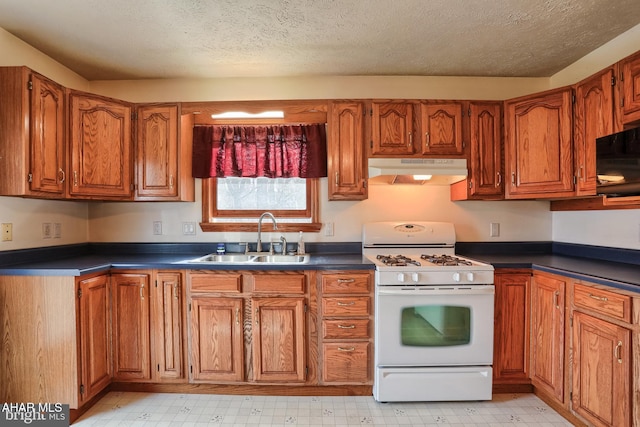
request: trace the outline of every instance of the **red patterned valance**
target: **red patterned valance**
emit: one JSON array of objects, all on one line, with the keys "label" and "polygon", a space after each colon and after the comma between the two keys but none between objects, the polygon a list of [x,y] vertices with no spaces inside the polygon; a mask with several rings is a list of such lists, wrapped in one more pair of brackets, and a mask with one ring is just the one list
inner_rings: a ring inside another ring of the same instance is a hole
[{"label": "red patterned valance", "polygon": [[222,177],[265,177],[276,178],[283,177],[318,178],[327,176],[326,128],[324,124],[310,124],[306,125],[242,126],[213,125],[209,126],[194,126],[193,131],[193,176],[197,178]]}]

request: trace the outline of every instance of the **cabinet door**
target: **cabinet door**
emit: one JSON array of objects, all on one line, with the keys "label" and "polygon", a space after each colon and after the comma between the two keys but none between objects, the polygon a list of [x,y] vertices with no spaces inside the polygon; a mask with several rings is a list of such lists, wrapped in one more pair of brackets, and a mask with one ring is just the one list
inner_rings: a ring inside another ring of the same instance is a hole
[{"label": "cabinet door", "polygon": [[113,323],[114,345],[114,379],[119,380],[147,380],[151,378],[150,371],[149,302],[149,278],[148,274],[128,273],[120,273],[111,275],[111,284],[113,295]]},{"label": "cabinet door", "polygon": [[533,384],[554,396],[560,403],[564,403],[564,363],[565,341],[564,336],[565,292],[566,282],[557,278],[538,274],[534,274],[533,278],[532,291],[531,354],[531,378]]},{"label": "cabinet door", "polygon": [[503,384],[529,384],[529,327],[530,285],[531,273],[501,273],[495,272],[495,314],[494,335],[494,362],[493,369],[494,383]]},{"label": "cabinet door", "polygon": [[163,106],[143,106],[138,108],[137,121],[137,133],[136,162],[137,168],[136,199],[149,200],[167,198],[177,198],[179,186],[178,161],[178,105],[165,105]]},{"label": "cabinet door", "polygon": [[470,145],[469,178],[467,183],[469,199],[499,199],[503,198],[504,191],[502,161],[502,131],[502,112],[501,103],[471,103],[469,108],[470,114]]},{"label": "cabinet door", "polygon": [[621,73],[621,86],[622,106],[621,110],[622,114],[622,122],[625,124],[640,120],[640,52],[639,52],[622,60],[619,65]]},{"label": "cabinet door", "polygon": [[154,286],[152,290],[151,315],[152,366],[154,370],[154,379],[160,381],[184,379],[183,362],[182,327],[183,311],[182,274],[178,272],[158,272],[155,277]]},{"label": "cabinet door", "polygon": [[576,89],[576,98],[574,114],[574,138],[576,161],[576,172],[577,178],[576,195],[595,195],[597,179],[596,172],[596,138],[608,135],[614,132],[614,68],[609,68],[577,84]]},{"label": "cabinet door", "polygon": [[631,426],[631,390],[630,386],[631,370],[630,331],[624,328],[579,312],[574,312],[573,321],[573,380],[572,409],[578,414],[597,426]]},{"label": "cabinet door", "polygon": [[304,316],[305,308],[305,298],[252,298],[253,323],[252,328],[253,370],[254,381],[301,382],[305,380],[306,361],[305,354],[305,320]]},{"label": "cabinet door", "polygon": [[421,104],[421,153],[425,155],[440,155],[463,156],[464,152],[462,130],[462,103],[451,102],[453,103],[435,104]]},{"label": "cabinet door", "polygon": [[209,381],[244,381],[243,318],[243,299],[234,297],[215,298],[198,296],[191,299],[190,310],[190,324],[191,336],[190,349],[191,379],[196,382]]},{"label": "cabinet door", "polygon": [[329,200],[363,200],[367,198],[367,188],[365,184],[364,129],[364,119],[365,107],[363,102],[348,102],[330,102],[328,118],[329,135],[328,144],[328,178]]},{"label": "cabinet door", "polygon": [[505,112],[506,132],[505,161],[508,183],[505,188],[506,198],[565,197],[574,195],[573,151],[572,138],[572,106],[570,89],[561,89],[506,102]]},{"label": "cabinet door", "polygon": [[78,282],[79,298],[79,310],[81,370],[80,402],[83,403],[89,400],[108,385],[111,380],[111,354],[109,318],[109,275],[103,275],[83,280]]},{"label": "cabinet door", "polygon": [[60,196],[64,196],[65,167],[64,156],[65,152],[64,115],[64,91],[63,87],[44,77],[34,73],[31,77],[31,120],[30,124],[31,140],[31,157],[30,161],[31,167],[29,179],[31,191],[47,193]]},{"label": "cabinet door", "polygon": [[413,105],[409,103],[389,102],[373,102],[372,107],[371,138],[372,136],[371,149],[371,155],[375,156],[396,155],[411,155],[415,152],[413,144]]},{"label": "cabinet door", "polygon": [[129,199],[131,195],[131,138],[131,107],[125,103],[72,92],[70,98],[70,160],[72,173],[69,192],[73,197]]}]

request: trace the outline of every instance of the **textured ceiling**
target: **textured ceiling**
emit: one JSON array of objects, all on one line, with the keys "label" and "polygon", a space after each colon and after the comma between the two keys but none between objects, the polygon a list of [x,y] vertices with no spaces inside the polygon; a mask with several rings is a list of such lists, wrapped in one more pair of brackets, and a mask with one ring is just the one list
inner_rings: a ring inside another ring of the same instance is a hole
[{"label": "textured ceiling", "polygon": [[277,76],[378,75],[517,76],[540,77],[552,75],[640,22],[640,3],[635,0],[158,0],[0,0],[0,26],[89,80],[168,78],[190,78]]}]

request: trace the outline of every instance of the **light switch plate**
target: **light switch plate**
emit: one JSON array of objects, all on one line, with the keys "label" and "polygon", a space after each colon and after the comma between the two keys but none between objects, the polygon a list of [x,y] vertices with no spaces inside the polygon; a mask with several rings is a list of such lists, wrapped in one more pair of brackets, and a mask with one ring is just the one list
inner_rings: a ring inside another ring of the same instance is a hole
[{"label": "light switch plate", "polygon": [[498,223],[490,223],[490,237],[499,237],[500,235],[500,224]]}]

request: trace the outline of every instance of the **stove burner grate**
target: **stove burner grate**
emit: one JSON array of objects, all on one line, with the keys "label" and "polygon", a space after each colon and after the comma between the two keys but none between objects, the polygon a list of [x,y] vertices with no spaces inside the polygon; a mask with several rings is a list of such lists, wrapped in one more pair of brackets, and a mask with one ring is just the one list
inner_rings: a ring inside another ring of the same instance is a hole
[{"label": "stove burner grate", "polygon": [[389,266],[406,266],[410,264],[412,265],[419,266],[422,264],[418,261],[410,258],[403,255],[377,255],[376,258],[381,261],[384,265]]},{"label": "stove burner grate", "polygon": [[456,266],[461,265],[470,266],[474,264],[471,261],[463,259],[450,255],[421,255],[420,258],[429,262],[436,265],[449,266]]}]

